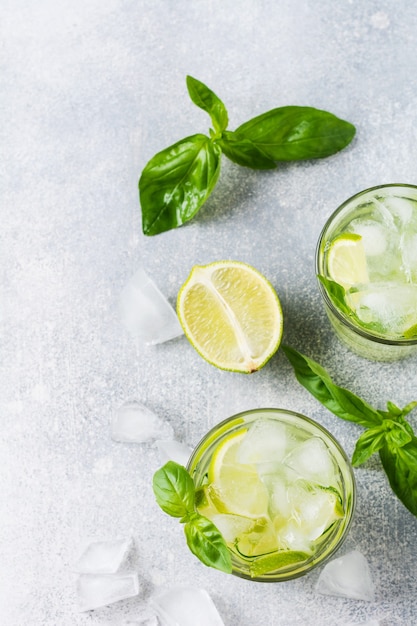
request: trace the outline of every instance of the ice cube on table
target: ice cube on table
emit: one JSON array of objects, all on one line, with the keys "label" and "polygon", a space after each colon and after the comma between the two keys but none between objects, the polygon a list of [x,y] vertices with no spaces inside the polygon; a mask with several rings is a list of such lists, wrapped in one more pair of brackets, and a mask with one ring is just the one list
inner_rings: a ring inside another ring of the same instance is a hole
[{"label": "ice cube on table", "polygon": [[139,345],[153,345],[161,343],[182,335],[183,331],[174,310],[154,282],[146,273],[144,269],[140,268],[127,283],[122,291],[120,299],[120,307],[122,319],[127,329],[136,340]]},{"label": "ice cube on table", "polygon": [[127,539],[101,540],[92,540],[84,547],[73,568],[78,573],[116,573],[127,559],[134,545],[133,538],[131,537]]},{"label": "ice cube on table", "polygon": [[131,401],[123,404],[113,413],[111,425],[111,435],[113,440],[120,442],[141,443],[153,441],[157,439],[169,439],[173,437],[173,430],[171,425],[157,416],[154,412],[140,402],[135,401]]},{"label": "ice cube on table", "polygon": [[371,575],[369,565],[364,555],[357,550],[354,550],[346,554],[327,563],[321,572],[316,585],[316,591],[325,595],[331,595],[344,597],[352,599],[371,601],[374,599],[374,584]]},{"label": "ice cube on table", "polygon": [[326,445],[320,437],[312,437],[299,444],[285,457],[284,462],[287,466],[294,470],[299,476],[311,482],[315,482],[325,486],[334,486],[337,473],[335,464]]},{"label": "ice cube on table", "polygon": [[138,573],[131,573],[129,574],[79,574],[77,582],[77,593],[80,611],[87,611],[92,610],[138,595],[139,591]]},{"label": "ice cube on table", "polygon": [[219,614],[209,594],[203,589],[188,587],[177,587],[163,592],[151,599],[151,603],[157,614],[161,622],[161,626],[224,626],[224,623]]},{"label": "ice cube on table", "polygon": [[272,462],[278,462],[284,457],[287,443],[287,433],[285,424],[278,423],[274,421],[260,419],[254,422],[251,426],[238,449],[236,458],[239,463],[246,464]]},{"label": "ice cube on table", "polygon": [[162,463],[172,460],[185,467],[186,466],[191,455],[192,451],[186,444],[177,441],[173,439],[169,440],[158,440],[154,443],[159,452],[160,458]]}]

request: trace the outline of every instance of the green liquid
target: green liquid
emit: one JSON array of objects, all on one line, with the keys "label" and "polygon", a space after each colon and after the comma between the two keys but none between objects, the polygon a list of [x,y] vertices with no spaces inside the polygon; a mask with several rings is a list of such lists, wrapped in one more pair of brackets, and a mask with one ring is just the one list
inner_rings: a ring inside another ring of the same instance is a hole
[{"label": "green liquid", "polygon": [[350,310],[350,315],[345,312],[330,292],[326,294],[325,300],[328,316],[337,334],[352,350],[365,357],[374,360],[396,360],[417,352],[417,187],[394,185],[372,189],[357,195],[339,208],[325,226],[318,246],[317,269],[319,274],[332,279],[327,263],[329,250],[337,237],[353,233],[360,236],[365,253],[368,281],[346,287],[344,302]]},{"label": "green liquid", "polygon": [[[258,580],[284,580],[305,574],[335,550],[346,532],[353,512],[354,498],[354,486],[350,465],[340,447],[326,431],[307,418],[289,412],[270,409],[247,412],[239,422],[232,421],[230,430],[220,425],[218,439],[211,433],[199,446],[190,461],[189,468],[196,484],[199,512],[213,521],[224,537],[231,553],[234,574]],[[220,466],[226,468],[216,476],[217,460],[232,441],[234,449]]]}]

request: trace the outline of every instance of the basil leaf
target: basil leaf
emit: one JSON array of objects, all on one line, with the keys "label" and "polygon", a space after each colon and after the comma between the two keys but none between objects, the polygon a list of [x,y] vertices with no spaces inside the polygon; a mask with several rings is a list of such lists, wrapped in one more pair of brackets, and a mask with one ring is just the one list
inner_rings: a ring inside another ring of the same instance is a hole
[{"label": "basil leaf", "polygon": [[408,404],[402,410],[402,416],[404,416],[406,415],[414,409],[417,405],[417,401],[413,401]]},{"label": "basil leaf", "polygon": [[154,235],[179,226],[193,217],[207,199],[214,187],[219,177],[221,162],[221,149],[206,136],[201,134],[196,134],[180,141],[158,153],[149,161],[142,172],[139,182],[139,189],[142,212],[142,227],[145,235]]},{"label": "basil leaf", "polygon": [[414,434],[412,430],[408,430],[411,428],[408,424],[409,429],[402,425],[389,420],[389,426],[386,433],[385,438],[386,443],[389,449],[396,449],[402,447],[410,442],[413,438]]},{"label": "basil leaf", "polygon": [[379,451],[382,464],[389,480],[390,485],[395,494],[412,514],[417,516],[417,438],[414,437],[409,443],[396,449],[392,449],[387,445],[383,446]]},{"label": "basil leaf", "polygon": [[195,556],[206,565],[228,573],[232,572],[231,556],[224,539],[214,524],[208,519],[198,514],[185,524],[184,529],[188,546]]},{"label": "basil leaf", "polygon": [[237,132],[225,131],[217,141],[226,157],[232,161],[242,166],[249,167],[253,169],[271,169],[276,168],[275,162],[268,157],[249,139],[241,137]]},{"label": "basil leaf", "polygon": [[354,422],[366,427],[371,427],[381,424],[383,420],[379,412],[353,393],[334,384],[326,371],[317,363],[288,346],[281,346],[294,369],[297,380],[317,399],[332,412],[343,419]]},{"label": "basil leaf", "polygon": [[385,430],[380,426],[368,429],[358,438],[352,458],[352,465],[356,467],[362,464],[369,459],[372,455],[383,447],[385,443]]},{"label": "basil leaf", "polygon": [[317,277],[324,287],[329,297],[332,301],[336,308],[338,309],[347,316],[350,317],[352,316],[352,311],[346,303],[345,295],[346,295],[345,289],[339,284],[333,280],[329,279],[322,275],[317,275]]},{"label": "basil leaf", "polygon": [[153,489],[157,502],[163,511],[174,517],[184,518],[195,511],[194,501],[195,499],[195,490],[194,483],[190,475],[184,467],[172,461],[168,461],[163,467],[156,471],[153,477]]},{"label": "basil leaf", "polygon": [[237,128],[236,132],[243,137],[249,139],[268,156],[275,161],[284,161],[320,158],[334,154],[348,145],[355,135],[355,127],[347,121],[342,120],[330,113],[310,107],[294,106],[286,106],[273,109],[250,120]]},{"label": "basil leaf", "polygon": [[210,115],[214,128],[217,132],[221,132],[227,128],[228,124],[228,116],[226,108],[224,104],[213,91],[208,88],[204,83],[188,75],[186,79],[187,88],[191,99],[196,105],[205,111]]}]

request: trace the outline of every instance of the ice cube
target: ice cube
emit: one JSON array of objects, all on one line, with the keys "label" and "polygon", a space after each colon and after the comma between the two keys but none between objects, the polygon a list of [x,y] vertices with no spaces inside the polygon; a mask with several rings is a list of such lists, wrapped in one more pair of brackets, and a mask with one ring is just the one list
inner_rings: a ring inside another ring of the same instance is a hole
[{"label": "ice cube", "polygon": [[311,482],[314,482],[324,486],[335,486],[337,472],[335,464],[325,443],[318,437],[312,437],[298,445],[286,456],[284,461],[286,465],[292,469],[301,477]]},{"label": "ice cube", "polygon": [[366,256],[368,257],[381,255],[386,251],[388,237],[389,239],[390,234],[386,227],[374,220],[370,220],[356,219],[351,222],[350,230],[361,237]]},{"label": "ice cube", "polygon": [[394,285],[390,283],[371,283],[366,288],[358,292],[358,301],[356,305],[356,312],[359,318],[363,323],[367,324],[371,323],[379,325],[379,332],[388,334],[393,337],[400,336],[412,326],[417,323],[417,285],[409,284],[405,285]]},{"label": "ice cube", "polygon": [[232,543],[236,538],[243,534],[250,532],[254,527],[257,521],[237,515],[222,513],[219,514],[211,515],[210,519],[222,535],[226,542]]},{"label": "ice cube", "polygon": [[161,626],[224,626],[224,623],[208,593],[203,589],[188,587],[177,587],[163,592],[151,599],[151,603],[161,621]]},{"label": "ice cube", "polygon": [[171,425],[160,418],[151,410],[141,403],[136,401],[130,401],[123,404],[113,413],[111,425],[111,435],[113,440],[120,442],[127,442],[142,443],[152,441],[158,439],[172,438],[173,434],[173,430]]},{"label": "ice cube", "polygon": [[411,200],[397,196],[388,196],[383,199],[384,205],[398,221],[401,227],[405,226],[411,219],[413,214],[413,210],[414,202]]},{"label": "ice cube", "polygon": [[254,422],[251,426],[247,434],[244,438],[237,452],[237,462],[245,464],[272,462],[277,462],[282,460],[285,454],[287,441],[287,434],[285,424],[265,419]]},{"label": "ice cube", "polygon": [[133,538],[126,539],[104,540],[95,540],[89,541],[82,551],[73,568],[77,573],[116,573],[127,559],[133,547]]},{"label": "ice cube", "polygon": [[400,240],[400,248],[402,256],[402,268],[408,282],[417,282],[417,233],[404,233]]},{"label": "ice cube", "polygon": [[136,596],[139,592],[139,585],[137,572],[128,574],[79,574],[77,582],[77,593],[80,611],[88,611],[117,602],[121,600]]},{"label": "ice cube", "polygon": [[160,458],[162,463],[172,460],[181,465],[186,466],[190,457],[192,450],[186,445],[182,443],[172,439],[173,440],[157,440],[155,444],[159,452]]},{"label": "ice cube", "polygon": [[372,601],[374,598],[374,585],[371,576],[369,565],[364,555],[357,550],[354,550],[346,554],[327,563],[321,572],[315,588],[320,594],[345,597],[359,600]]},{"label": "ice cube", "polygon": [[154,282],[141,267],[128,282],[121,293],[120,302],[120,307],[122,319],[127,329],[136,340],[139,345],[152,345],[161,343],[182,335],[183,331],[174,310]]}]

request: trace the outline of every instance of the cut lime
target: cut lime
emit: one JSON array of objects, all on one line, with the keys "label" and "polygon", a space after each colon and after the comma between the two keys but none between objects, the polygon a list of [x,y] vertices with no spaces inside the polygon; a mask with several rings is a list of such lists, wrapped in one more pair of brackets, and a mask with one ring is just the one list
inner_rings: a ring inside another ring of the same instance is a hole
[{"label": "cut lime", "polygon": [[369,281],[367,267],[366,256],[361,236],[353,233],[340,235],[331,242],[327,257],[327,267],[330,278],[347,289],[357,284],[367,283]]},{"label": "cut lime", "polygon": [[267,573],[269,573],[289,567],[297,563],[301,563],[307,560],[311,555],[311,553],[300,551],[293,551],[289,550],[287,551],[279,551],[254,560],[250,565],[250,573],[252,578],[257,577]]},{"label": "cut lime", "polygon": [[229,514],[217,513],[219,514],[212,515],[210,519],[221,533],[226,542],[233,544],[238,536],[251,532],[256,526],[256,521],[250,518]]},{"label": "cut lime", "polygon": [[211,519],[215,515],[219,513],[212,501],[210,497],[208,488],[206,485],[195,490],[195,504],[197,509],[200,514]]},{"label": "cut lime", "polygon": [[277,294],[266,278],[255,269],[247,264],[235,261],[219,261],[203,266],[194,266],[188,278],[179,291],[177,302],[178,317],[186,335],[193,346],[203,358],[218,368],[237,372],[250,373],[260,369],[278,349],[281,339],[283,327],[283,319],[281,307]]},{"label": "cut lime", "polygon": [[236,549],[243,557],[251,557],[265,555],[277,551],[279,546],[278,545],[275,531],[273,523],[269,520],[265,518],[261,518],[247,531],[236,538]]},{"label": "cut lime", "polygon": [[249,464],[241,464],[236,461],[237,453],[242,440],[246,436],[247,430],[240,430],[227,436],[216,450],[212,458],[208,471],[209,486],[207,487],[210,498],[218,511],[250,518],[259,518],[267,515],[269,498],[267,489],[260,479],[255,465]]}]

